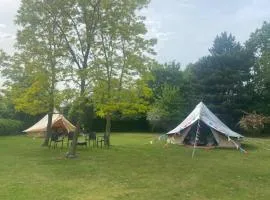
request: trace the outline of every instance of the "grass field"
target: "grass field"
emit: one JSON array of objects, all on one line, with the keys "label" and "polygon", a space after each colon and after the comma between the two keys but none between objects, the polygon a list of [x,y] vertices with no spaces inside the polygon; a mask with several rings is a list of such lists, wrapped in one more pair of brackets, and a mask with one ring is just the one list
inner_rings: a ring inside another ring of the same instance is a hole
[{"label": "grass field", "polygon": [[220,149],[206,150],[201,148],[196,151],[195,158],[191,159],[192,149],[173,145],[166,148],[161,143],[148,144],[156,136],[148,134],[112,134],[112,145],[111,149],[87,149],[79,147],[79,158],[72,160],[67,160],[63,157],[67,149],[51,149],[40,147],[41,140],[23,136],[5,137],[0,137],[0,199],[23,200],[70,200],[91,200],[114,199],[137,200],[146,199],[159,200],[188,199],[192,200],[225,199],[257,199],[270,199],[270,139],[249,139],[244,143],[249,154],[243,154],[236,150]]}]

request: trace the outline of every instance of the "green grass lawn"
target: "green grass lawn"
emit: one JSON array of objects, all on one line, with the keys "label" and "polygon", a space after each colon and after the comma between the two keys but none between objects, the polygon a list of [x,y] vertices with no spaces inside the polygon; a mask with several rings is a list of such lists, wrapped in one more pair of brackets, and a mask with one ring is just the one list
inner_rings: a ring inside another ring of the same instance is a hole
[{"label": "green grass lawn", "polygon": [[155,200],[190,199],[194,200],[223,199],[257,199],[270,199],[270,139],[249,139],[244,143],[249,154],[244,154],[237,150],[219,149],[208,150],[202,149],[197,150],[194,159],[191,159],[192,148],[171,145],[166,148],[160,143],[149,144],[149,141],[158,136],[147,134],[112,134],[112,142],[113,146],[109,149],[86,149],[80,146],[78,150],[79,158],[72,160],[68,160],[63,156],[68,149],[51,149],[40,147],[42,140],[23,136],[5,137],[0,137],[0,199],[25,200],[55,200],[59,199],[68,200],[91,200],[114,199],[133,200],[148,199]]}]

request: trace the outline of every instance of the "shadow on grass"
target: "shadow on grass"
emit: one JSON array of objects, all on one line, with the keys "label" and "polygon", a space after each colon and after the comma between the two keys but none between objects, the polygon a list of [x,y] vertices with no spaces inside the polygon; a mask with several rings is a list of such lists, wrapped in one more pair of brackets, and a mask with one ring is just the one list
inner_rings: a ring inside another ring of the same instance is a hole
[{"label": "shadow on grass", "polygon": [[248,144],[244,143],[241,145],[241,149],[242,148],[249,151],[256,150],[258,149],[258,146],[253,144]]},{"label": "shadow on grass", "polygon": [[[247,151],[254,151],[258,149],[258,146],[253,144],[249,144],[243,143],[241,144],[241,148]],[[215,148],[223,151],[225,150],[230,151],[235,151],[236,149],[237,148],[232,148],[220,147]]]}]

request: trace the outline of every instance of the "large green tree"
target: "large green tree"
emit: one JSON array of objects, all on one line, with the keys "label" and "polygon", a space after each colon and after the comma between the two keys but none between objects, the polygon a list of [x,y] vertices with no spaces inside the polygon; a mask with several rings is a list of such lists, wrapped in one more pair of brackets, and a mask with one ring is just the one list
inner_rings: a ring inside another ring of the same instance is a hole
[{"label": "large green tree", "polygon": [[[49,65],[52,73],[48,76],[51,78],[50,87],[51,87],[49,96],[53,97],[55,89],[55,84],[57,79],[56,75],[60,66],[64,66],[66,70],[62,70],[66,82],[70,83],[71,86],[79,89],[79,95],[81,100],[77,101],[83,103],[83,99],[87,94],[86,89],[91,78],[88,70],[91,65],[92,55],[92,48],[94,44],[95,32],[99,20],[97,18],[101,0],[95,0],[90,1],[80,0],[68,0],[64,2],[59,0],[51,1],[46,1],[40,0],[36,1],[30,0],[23,0],[18,13],[17,22],[23,29],[18,33],[20,47],[22,46],[25,52],[26,47],[28,52],[38,52],[39,56],[38,60]],[[73,157],[75,156],[78,132],[80,127],[80,115],[82,111],[81,107],[79,106],[77,129],[76,134],[74,134],[74,140],[67,156]],[[26,40],[32,35],[33,39]],[[53,105],[53,98],[49,102]]]},{"label": "large green tree", "polygon": [[[17,22],[26,30],[21,36],[21,41],[28,37],[27,31],[31,31],[32,26],[38,29],[32,34],[34,40],[28,42],[33,44],[35,40],[41,43],[45,47],[44,56],[39,59],[43,62],[53,59],[51,63],[57,64],[58,54],[48,54],[47,48],[50,41],[48,36],[49,32],[54,34],[53,40],[61,50],[60,58],[64,60],[62,64],[65,68],[65,77],[72,87],[78,88],[79,92],[79,97],[75,99],[78,106],[77,113],[78,117],[77,130],[71,147],[68,156],[73,157],[76,151],[77,137],[83,112],[83,104],[90,94],[91,96],[93,85],[96,91],[106,90],[113,85],[117,85],[118,90],[123,94],[134,90],[130,89],[132,85],[143,86],[142,81],[130,78],[134,72],[138,72],[142,73],[145,69],[146,63],[148,60],[148,54],[154,52],[151,48],[154,42],[153,40],[146,40],[143,36],[146,32],[142,17],[137,16],[137,11],[147,5],[148,1],[130,1],[96,0],[87,1],[83,0],[67,0],[64,5],[62,1],[58,0],[52,1],[42,1],[24,0],[20,9]],[[39,45],[28,45],[27,48],[30,52],[35,49]],[[131,96],[125,94],[118,98],[123,99]],[[143,89],[137,89],[138,92],[147,91]],[[39,33],[45,38],[38,38]],[[105,76],[108,82],[103,82]],[[43,32],[40,26],[44,25]],[[98,113],[103,113],[100,108]],[[111,96],[110,92],[105,92]],[[51,29],[44,30],[46,28],[53,28]],[[25,44],[22,48],[26,49]],[[119,80],[119,83],[114,83]],[[134,84],[139,82],[140,84]],[[96,107],[101,108],[101,106]]]},{"label": "large green tree", "polygon": [[147,118],[152,125],[152,130],[167,131],[184,118],[187,112],[189,106],[189,102],[186,98],[187,91],[189,93],[188,86],[189,88],[187,76],[183,70],[182,72],[180,63],[174,62],[166,63],[163,65],[157,65],[153,67],[151,71],[152,79],[148,83],[150,88],[152,89],[153,95],[152,105],[151,108],[147,114]]},{"label": "large green tree", "polygon": [[31,114],[37,114],[47,112],[49,117],[48,116],[47,133],[43,145],[47,147],[51,131],[52,117],[55,105],[56,85],[59,79],[60,73],[62,69],[62,62],[64,55],[64,49],[62,46],[62,39],[57,32],[56,22],[57,16],[55,12],[47,12],[45,8],[53,3],[49,1],[39,1],[23,0],[20,7],[15,21],[20,27],[17,34],[17,41],[16,45],[18,52],[13,56],[11,65],[3,71],[8,80],[7,84],[9,88],[16,110],[25,112]]},{"label": "large green tree", "polygon": [[210,49],[210,56],[203,57],[193,65],[189,66],[192,73],[191,80],[192,86],[194,90],[193,95],[190,99],[194,100],[194,105],[200,101],[204,101],[214,112],[231,126],[235,126],[242,114],[241,110],[247,110],[247,103],[251,101],[250,92],[250,74],[251,64],[250,56],[246,50],[236,41],[234,36],[225,32],[215,38],[213,45]]},{"label": "large green tree", "polygon": [[254,63],[251,71],[252,75],[253,95],[253,109],[261,113],[268,115],[270,115],[270,58],[270,22],[264,22],[261,28],[257,29],[254,33],[251,34],[250,39],[246,43],[246,49],[250,52]]},{"label": "large green tree", "polygon": [[[0,89],[0,118],[12,118],[14,113],[13,112],[12,106],[8,98],[3,94],[3,90],[1,91]],[[6,69],[10,64],[10,56],[9,56],[2,50],[0,50],[0,77],[2,74],[2,70]],[[3,83],[4,82],[0,82],[0,88]]]},{"label": "large green tree", "polygon": [[151,93],[145,82],[145,74],[147,73],[149,64],[152,62],[150,55],[155,53],[152,48],[156,41],[153,39],[147,40],[144,36],[147,32],[144,22],[144,17],[138,15],[138,11],[148,5],[149,0],[132,0],[108,1],[102,1],[99,16],[100,22],[96,37],[97,45],[95,51],[95,67],[93,72],[95,75],[94,100],[98,115],[106,119],[106,127],[105,132],[106,144],[110,145],[110,138],[111,120],[112,116],[115,112],[119,112],[123,115],[133,115],[131,114],[146,112],[148,103],[147,100]]},{"label": "large green tree", "polygon": [[179,87],[175,86],[171,86],[166,84],[164,84],[161,89],[161,94],[155,98],[150,110],[149,110],[147,114],[147,118],[152,125],[152,131],[156,130],[157,131],[167,131],[170,129],[182,120],[185,115],[184,108],[184,102],[185,104],[183,97],[182,92]]},{"label": "large green tree", "polygon": [[5,53],[7,52],[4,52],[4,51],[0,49],[0,70],[1,70],[6,67],[10,64],[10,56]]},{"label": "large green tree", "polygon": [[[95,41],[98,27],[100,21],[99,16],[102,0],[92,0],[88,1],[82,0],[68,0],[63,3],[63,1],[57,0],[53,7],[46,7],[45,9],[53,14],[54,11],[56,12],[58,16],[56,22],[58,33],[64,40],[62,44],[67,49],[69,64],[70,62],[69,68],[66,68],[66,80],[70,83],[71,87],[78,89],[79,93],[79,97],[76,98],[77,116],[76,130],[72,144],[67,155],[68,157],[72,157],[76,156],[76,148],[78,133],[80,129],[83,116],[85,99],[89,97],[92,87],[93,81],[91,72],[94,58],[93,52],[96,45]],[[52,10],[56,7],[57,11]]]}]

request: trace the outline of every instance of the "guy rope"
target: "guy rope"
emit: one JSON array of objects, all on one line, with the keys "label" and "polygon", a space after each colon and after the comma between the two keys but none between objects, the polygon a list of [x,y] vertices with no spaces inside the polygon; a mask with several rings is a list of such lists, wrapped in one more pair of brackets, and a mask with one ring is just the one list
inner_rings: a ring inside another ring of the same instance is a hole
[{"label": "guy rope", "polygon": [[195,138],[193,149],[192,155],[192,159],[194,157],[195,151],[197,144],[197,142],[199,139],[200,123],[200,120],[198,120],[197,128]]},{"label": "guy rope", "polygon": [[245,153],[246,155],[247,151],[240,147],[240,145],[238,144],[232,139],[228,136],[228,141],[230,141],[235,145],[236,149],[237,149],[241,150],[239,151]]}]

